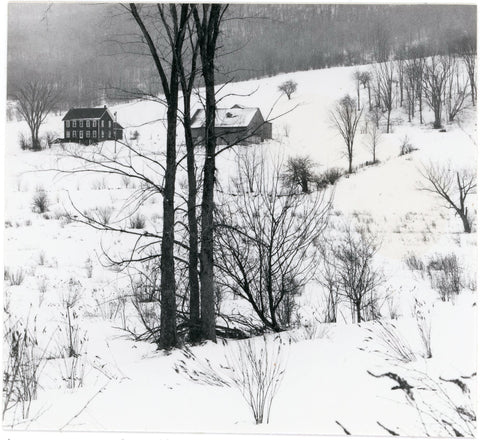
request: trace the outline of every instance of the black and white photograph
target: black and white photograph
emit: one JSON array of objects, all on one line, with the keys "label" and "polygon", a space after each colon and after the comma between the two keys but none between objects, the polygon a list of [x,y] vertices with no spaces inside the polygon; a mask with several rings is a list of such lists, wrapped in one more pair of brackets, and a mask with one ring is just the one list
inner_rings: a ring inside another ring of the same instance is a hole
[{"label": "black and white photograph", "polygon": [[427,3],[200,3],[16,1],[4,5],[3,72],[4,243],[2,432],[7,439],[23,433],[31,438],[112,433],[174,435],[231,435],[268,438],[387,437],[476,437],[478,332],[477,299],[477,6],[475,2]]}]

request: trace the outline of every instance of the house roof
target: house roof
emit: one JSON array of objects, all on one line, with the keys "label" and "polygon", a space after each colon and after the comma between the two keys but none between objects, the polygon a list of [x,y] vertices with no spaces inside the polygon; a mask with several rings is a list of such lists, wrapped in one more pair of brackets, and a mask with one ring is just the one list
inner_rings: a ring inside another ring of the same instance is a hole
[{"label": "house roof", "polygon": [[74,108],[69,110],[63,118],[62,120],[81,119],[85,119],[89,118],[96,119],[101,118],[106,111],[109,110],[105,107],[101,107],[99,108]]},{"label": "house roof", "polygon": [[114,122],[113,126],[115,130],[116,129],[123,129],[124,127],[120,124],[118,122]]},{"label": "house roof", "polygon": [[[217,108],[216,110],[215,127],[236,127],[241,128],[248,127],[254,116],[260,110],[257,108],[246,108],[235,104],[231,109]],[[200,128],[205,126],[205,109],[199,109],[194,113],[192,120],[192,128]]]}]

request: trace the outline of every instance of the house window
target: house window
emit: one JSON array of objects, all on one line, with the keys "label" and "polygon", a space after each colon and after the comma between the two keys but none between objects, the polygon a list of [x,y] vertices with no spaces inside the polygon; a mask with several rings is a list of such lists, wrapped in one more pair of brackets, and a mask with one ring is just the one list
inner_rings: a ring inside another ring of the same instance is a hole
[{"label": "house window", "polygon": [[101,122],[101,127],[102,127],[106,126],[104,125],[105,121],[103,119]]},{"label": "house window", "polygon": [[110,129],[108,132],[108,137],[111,138],[112,136],[112,132]]},{"label": "house window", "polygon": [[90,120],[87,120],[86,123],[86,127],[89,128],[90,126]]},{"label": "house window", "polygon": [[79,123],[79,127],[83,127],[83,120],[80,120]]},{"label": "house window", "polygon": [[77,137],[77,133],[76,130],[73,130],[72,133],[72,137],[75,138]]},{"label": "house window", "polygon": [[79,138],[82,139],[83,139],[83,131],[79,131]]},{"label": "house window", "polygon": [[76,120],[73,120],[72,123],[72,127],[74,127],[75,129],[76,125]]},{"label": "house window", "polygon": [[101,138],[104,138],[104,130],[101,130]]},{"label": "house window", "polygon": [[95,130],[93,130],[92,135],[93,138],[96,138],[97,136],[97,131]]},{"label": "house window", "polygon": [[112,125],[112,121],[108,121],[108,127],[111,127]]},{"label": "house window", "polygon": [[86,133],[86,137],[89,138],[90,136],[90,130],[87,130]]},{"label": "house window", "polygon": [[66,132],[66,138],[70,138],[70,132],[68,129]]},{"label": "house window", "polygon": [[68,119],[66,122],[66,127],[69,128],[70,126],[70,122]]},{"label": "house window", "polygon": [[98,121],[94,120],[92,122],[92,127],[97,127],[97,122]]}]

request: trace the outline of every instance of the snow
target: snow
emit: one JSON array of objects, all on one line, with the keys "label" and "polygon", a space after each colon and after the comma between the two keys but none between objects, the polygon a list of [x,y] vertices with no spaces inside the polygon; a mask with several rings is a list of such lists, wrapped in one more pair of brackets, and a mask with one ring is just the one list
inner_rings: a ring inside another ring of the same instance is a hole
[{"label": "snow", "polygon": [[[215,125],[217,127],[247,127],[251,121],[258,109],[256,108],[237,108],[233,107],[228,109],[222,108],[216,108]],[[192,128],[200,128],[205,126],[205,112],[203,109],[199,109],[194,115],[192,123]]]},{"label": "snow", "polygon": [[[360,167],[354,175],[342,177],[337,184],[328,232],[334,236],[347,224],[366,226],[381,236],[381,248],[375,263],[383,270],[386,281],[382,289],[393,297],[400,318],[392,320],[417,353],[417,361],[402,365],[392,363],[379,348],[379,339],[367,340],[375,329],[375,323],[351,324],[348,320],[319,326],[312,340],[299,328],[281,336],[288,344],[285,375],[273,403],[269,424],[256,425],[239,389],[200,384],[175,371],[175,365],[186,357],[179,349],[170,353],[158,352],[153,344],[133,340],[122,328],[121,312],[107,320],[109,303],[130,290],[128,275],[103,266],[102,249],[122,253],[132,247],[132,239],[110,232],[101,232],[83,224],[67,221],[61,214],[73,204],[81,210],[105,206],[121,207],[135,189],[125,187],[119,177],[90,174],[66,174],[56,171],[79,166],[58,145],[38,153],[21,151],[18,145],[19,132],[28,132],[24,121],[7,122],[5,152],[5,266],[11,271],[25,269],[25,280],[20,286],[4,286],[13,314],[38,316],[39,339],[53,357],[45,366],[37,399],[32,404],[30,421],[5,418],[5,429],[45,431],[196,432],[218,433],[295,434],[344,435],[338,421],[355,435],[386,435],[378,421],[404,435],[422,436],[426,433],[413,406],[408,404],[402,390],[390,390],[394,383],[387,378],[374,378],[366,370],[379,374],[394,370],[413,382],[415,374],[438,378],[467,376],[476,371],[476,289],[465,286],[454,302],[442,302],[426,277],[407,268],[403,260],[410,252],[425,260],[437,254],[457,253],[465,278],[475,282],[477,262],[475,234],[463,234],[460,220],[430,193],[421,190],[421,168],[431,161],[458,167],[476,166],[476,110],[466,109],[459,123],[448,124],[445,134],[430,128],[431,114],[425,113],[427,124],[409,123],[400,110],[394,113],[393,133],[383,135],[378,151],[379,165]],[[266,157],[310,155],[319,171],[334,167],[346,168],[343,143],[328,119],[335,101],[347,94],[356,95],[352,68],[341,67],[228,84],[222,90],[222,106],[259,107],[266,119],[273,119],[273,139],[254,148],[263,148]],[[62,377],[63,360],[53,356],[61,337],[56,329],[65,325],[63,297],[76,288],[81,293],[76,322],[86,338],[80,359],[85,369],[83,386],[68,390]],[[110,107],[123,123],[127,136],[137,130],[140,136],[134,145],[160,158],[164,147],[165,110],[159,103],[136,101]],[[427,360],[418,354],[422,348],[412,311],[415,298],[422,302],[431,324],[433,357]],[[230,341],[225,345],[208,343],[191,349],[200,359],[208,359],[220,373],[226,354],[242,342]],[[312,281],[299,299],[302,321],[310,323],[321,298],[321,285]],[[226,183],[234,173],[236,156],[244,146],[222,154],[217,164],[219,182]],[[139,209],[147,220],[147,227],[159,229],[160,199],[157,195]],[[33,192],[40,187],[46,191],[51,203],[47,217],[31,211]],[[359,133],[355,141],[354,166],[360,166],[370,159],[365,134]],[[291,100],[279,96],[278,85],[290,78],[299,84]],[[49,116],[42,130],[62,133],[61,115]],[[405,135],[418,150],[399,158],[399,149]],[[223,306],[248,312],[249,307],[238,299],[225,298]],[[130,325],[134,325],[135,311],[129,302],[124,312]],[[144,171],[158,177],[159,172],[139,163]],[[103,148],[113,151],[114,142],[106,142]],[[122,213],[114,212],[113,218],[122,223]],[[46,292],[39,291],[42,280],[46,283]],[[92,272],[89,278],[87,260],[91,260]],[[72,287],[68,280],[78,280],[78,286]],[[119,155],[127,153],[117,145]],[[191,369],[199,368],[187,359]],[[179,182],[186,180],[180,172]],[[472,400],[476,391],[472,384]]]}]

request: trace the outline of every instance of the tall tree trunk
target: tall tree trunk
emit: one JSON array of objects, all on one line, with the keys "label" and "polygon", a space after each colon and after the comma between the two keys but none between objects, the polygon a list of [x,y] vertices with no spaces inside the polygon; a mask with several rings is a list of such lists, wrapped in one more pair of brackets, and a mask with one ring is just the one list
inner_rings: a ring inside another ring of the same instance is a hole
[{"label": "tall tree trunk", "polygon": [[193,6],[193,11],[199,43],[202,66],[202,74],[204,79],[206,99],[205,104],[205,154],[202,202],[200,269],[201,330],[203,338],[216,342],[216,326],[214,284],[214,258],[213,241],[214,227],[213,219],[214,203],[215,168],[216,143],[215,126],[216,103],[215,98],[215,59],[217,39],[219,34],[222,18],[227,6],[219,4],[202,4],[203,14],[201,19],[198,11],[200,6]]},{"label": "tall tree trunk", "polygon": [[213,255],[213,221],[214,199],[215,169],[216,140],[215,135],[215,116],[216,110],[214,80],[213,61],[210,66],[204,67],[204,76],[206,92],[206,104],[205,113],[206,131],[205,142],[206,156],[204,166],[202,209],[201,252],[200,256],[201,268],[200,276],[201,282],[201,329],[203,338],[216,342],[215,325],[214,290]]},{"label": "tall tree trunk", "polygon": [[188,270],[189,276],[189,291],[190,295],[189,308],[189,317],[190,321],[189,338],[191,342],[198,342],[201,336],[200,331],[200,288],[198,274],[198,228],[196,211],[197,201],[197,186],[195,168],[195,148],[191,128],[190,93],[185,89],[183,90],[184,100],[184,124],[187,159],[188,192],[187,207],[187,211],[189,234],[189,266]]},{"label": "tall tree trunk", "polygon": [[169,104],[167,112],[167,135],[166,156],[165,183],[163,197],[163,223],[161,253],[161,310],[160,339],[159,344],[160,348],[168,349],[177,345],[176,321],[176,286],[174,256],[175,194],[176,160],[176,130],[178,103],[178,78],[174,79],[177,75],[175,61],[172,66],[170,89]]},{"label": "tall tree trunk", "polygon": [[179,84],[179,66],[185,34],[188,15],[189,5],[183,4],[180,8],[181,13],[179,18],[176,5],[170,4],[171,24],[168,23],[164,9],[165,5],[157,4],[160,22],[167,29],[173,29],[172,33],[168,32],[168,43],[171,49],[172,59],[170,63],[170,78],[168,79],[157,48],[141,16],[136,4],[130,2],[129,7],[131,13],[138,25],[146,42],[160,78],[167,103],[167,126],[165,180],[163,192],[163,221],[160,265],[161,269],[161,279],[160,283],[161,299],[160,336],[158,343],[160,349],[169,349],[177,346],[176,313],[176,285],[174,255],[175,201],[176,155],[176,133]]}]

